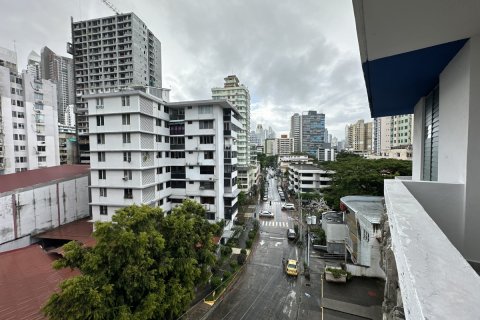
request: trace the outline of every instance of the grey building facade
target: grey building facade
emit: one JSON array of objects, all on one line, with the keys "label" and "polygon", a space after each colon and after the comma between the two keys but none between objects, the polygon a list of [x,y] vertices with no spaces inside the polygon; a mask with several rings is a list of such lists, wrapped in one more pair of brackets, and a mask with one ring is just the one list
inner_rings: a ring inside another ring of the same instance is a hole
[{"label": "grey building facade", "polygon": [[290,138],[293,138],[294,142],[294,152],[301,152],[301,139],[300,135],[301,131],[301,115],[297,113],[296,113],[291,116],[290,134]]},{"label": "grey building facade", "polygon": [[79,150],[79,163],[90,163],[89,145],[88,108],[82,96],[89,94],[105,93],[118,91],[128,87],[146,85],[156,87],[162,87],[161,66],[161,43],[147,27],[144,22],[133,13],[128,13],[84,21],[72,22],[71,26],[72,32],[72,44],[70,49],[74,62],[75,85],[76,126]]}]

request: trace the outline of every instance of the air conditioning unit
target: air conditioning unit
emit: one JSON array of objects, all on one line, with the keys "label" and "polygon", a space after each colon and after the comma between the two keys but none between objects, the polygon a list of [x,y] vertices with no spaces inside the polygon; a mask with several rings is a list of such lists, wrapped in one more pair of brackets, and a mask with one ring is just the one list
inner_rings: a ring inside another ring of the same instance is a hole
[{"label": "air conditioning unit", "polygon": [[104,109],[104,106],[102,105],[98,105],[97,104],[96,109]]},{"label": "air conditioning unit", "polygon": [[200,186],[199,189],[201,190],[205,190],[205,187],[204,186]]},{"label": "air conditioning unit", "polygon": [[131,159],[128,159],[128,163],[131,163]]},{"label": "air conditioning unit", "polygon": [[122,179],[125,181],[128,181],[128,176],[124,176]]}]

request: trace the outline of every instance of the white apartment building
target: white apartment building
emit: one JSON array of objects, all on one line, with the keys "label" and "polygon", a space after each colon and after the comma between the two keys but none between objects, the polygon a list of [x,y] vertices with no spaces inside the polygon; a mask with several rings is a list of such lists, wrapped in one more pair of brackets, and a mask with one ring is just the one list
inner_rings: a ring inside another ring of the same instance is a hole
[{"label": "white apartment building", "polygon": [[407,114],[405,115],[400,115],[375,118],[373,122],[373,133],[372,152],[376,155],[384,157],[390,157],[390,149],[410,149],[413,139],[413,128],[414,118],[413,114]]},{"label": "white apartment building", "polygon": [[477,319],[480,313],[480,251],[478,245],[480,241],[480,199],[479,195],[480,179],[480,150],[478,141],[480,114],[480,25],[479,2],[475,0],[456,1],[452,0],[396,1],[353,1],[359,46],[372,118],[414,113],[412,177],[384,181],[384,195],[391,243],[385,250],[385,259],[391,267],[387,269],[384,318],[402,309],[406,319]]},{"label": "white apartment building", "polygon": [[301,115],[297,113],[295,113],[291,116],[290,129],[290,137],[294,139],[294,149],[293,147],[294,152],[301,152]]},{"label": "white apartment building", "polygon": [[301,192],[301,193],[314,192],[322,192],[322,189],[328,187],[331,182],[331,172],[320,168],[312,164],[290,164],[288,168],[289,176],[289,190],[290,190],[296,193]]},{"label": "white apartment building", "polygon": [[268,156],[273,156],[278,154],[278,145],[276,139],[265,139],[265,154]]},{"label": "white apartment building", "polygon": [[239,83],[239,80],[236,75],[230,75],[225,78],[224,87],[216,87],[212,88],[212,99],[217,100],[227,100],[238,110],[242,118],[242,128],[238,135],[237,145],[238,151],[238,188],[242,191],[248,192],[255,182],[249,178],[253,175],[248,171],[256,171],[256,167],[251,165],[250,156],[250,137],[250,96],[248,88],[244,85]]},{"label": "white apartment building", "polygon": [[227,101],[217,101],[211,100],[168,103],[167,91],[147,87],[147,88],[87,96],[91,145],[91,207],[94,221],[109,221],[117,209],[134,204],[144,204],[161,207],[166,213],[189,197],[205,206],[209,221],[217,221],[224,219],[228,222],[233,220],[237,212],[237,196],[239,192],[237,185],[237,132],[241,127],[241,117],[237,109]]},{"label": "white apartment building", "polygon": [[31,76],[29,71],[25,71],[21,74],[16,73],[16,54],[8,49],[1,49],[0,54],[0,174],[6,174],[45,167],[60,165],[57,114],[56,85],[49,80],[40,80]]}]

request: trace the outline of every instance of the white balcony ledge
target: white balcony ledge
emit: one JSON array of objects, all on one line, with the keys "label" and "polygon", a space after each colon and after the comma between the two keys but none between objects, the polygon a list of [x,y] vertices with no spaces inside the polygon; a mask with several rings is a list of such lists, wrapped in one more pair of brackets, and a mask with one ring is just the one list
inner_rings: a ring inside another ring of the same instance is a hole
[{"label": "white balcony ledge", "polygon": [[[401,180],[385,180],[384,195],[391,233],[392,247],[396,261],[403,303],[406,319],[476,319],[480,313],[480,278],[469,264],[432,219],[421,205]],[[451,212],[451,219],[455,219],[455,213]],[[442,197],[439,193],[436,197]]]}]

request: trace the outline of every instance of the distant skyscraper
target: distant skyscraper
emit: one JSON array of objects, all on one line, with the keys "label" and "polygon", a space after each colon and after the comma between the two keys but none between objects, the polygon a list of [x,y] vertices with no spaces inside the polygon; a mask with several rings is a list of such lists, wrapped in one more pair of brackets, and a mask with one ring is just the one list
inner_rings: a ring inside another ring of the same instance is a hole
[{"label": "distant skyscraper", "polygon": [[258,142],[259,140],[259,145],[265,146],[266,133],[264,129],[263,128],[262,124],[257,124],[256,131],[255,131],[257,138]]},{"label": "distant skyscraper", "polygon": [[302,148],[301,151],[315,157],[317,156],[318,147],[325,141],[325,114],[321,113],[317,113],[317,111],[309,111],[301,115],[301,144]]},{"label": "distant skyscraper", "polygon": [[239,82],[239,80],[236,75],[230,75],[224,78],[224,88],[218,87],[212,88],[212,98],[215,100],[229,100],[237,109],[242,117],[241,121],[243,128],[238,134],[237,146],[238,168],[238,185],[240,190],[248,192],[255,182],[250,180],[248,171],[252,169],[251,166],[249,138],[250,132],[250,96],[248,88]]},{"label": "distant skyscraper", "polygon": [[75,72],[76,124],[78,139],[80,163],[90,163],[89,146],[89,133],[88,108],[83,98],[85,94],[107,93],[134,86],[149,86],[162,87],[161,50],[161,43],[147,27],[144,22],[133,13],[128,13],[84,21],[72,22],[72,45],[69,52],[73,55]]},{"label": "distant skyscraper", "polygon": [[290,138],[293,138],[294,144],[294,152],[300,152],[301,150],[301,117],[298,113],[294,113],[291,118],[290,129]]},{"label": "distant skyscraper", "polygon": [[47,47],[43,47],[41,51],[41,75],[42,79],[51,80],[57,84],[58,121],[63,125],[71,127],[75,125],[74,109],[75,100],[74,91],[74,82],[73,59],[57,55]]},{"label": "distant skyscraper", "polygon": [[370,153],[372,152],[372,133],[373,123],[371,122],[365,123],[364,120],[358,120],[355,124],[347,125],[345,130],[346,138],[346,148],[350,150],[355,152]]},{"label": "distant skyscraper", "polygon": [[411,113],[406,115],[392,116],[376,118],[374,119],[373,132],[373,152],[377,155],[382,155],[392,148],[401,147],[407,147],[412,144],[413,128],[413,116]]},{"label": "distant skyscraper", "polygon": [[40,56],[35,51],[31,51],[28,57],[27,72],[32,78],[37,80],[41,79],[41,65],[40,67],[41,60]]}]

